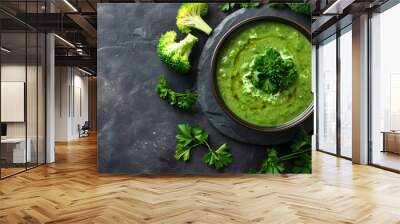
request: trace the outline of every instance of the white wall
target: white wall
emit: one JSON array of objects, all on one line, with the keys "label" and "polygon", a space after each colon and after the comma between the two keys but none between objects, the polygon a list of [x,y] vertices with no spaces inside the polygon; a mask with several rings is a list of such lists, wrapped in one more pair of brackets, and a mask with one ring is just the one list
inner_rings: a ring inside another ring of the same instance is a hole
[{"label": "white wall", "polygon": [[[1,67],[1,82],[24,82],[26,85],[26,108],[24,104],[21,112],[27,115],[27,120],[20,122],[7,122],[7,137],[12,138],[25,138],[25,134],[29,140],[31,149],[32,161],[35,162],[37,157],[40,163],[44,162],[45,139],[44,138],[45,132],[44,128],[45,124],[44,103],[44,75],[42,72],[42,67],[22,64],[12,63],[14,64],[3,64]],[[9,108],[1,108],[2,111],[11,109]],[[40,156],[36,156],[38,152]],[[8,97],[3,95],[2,97]]]},{"label": "white wall", "polygon": [[67,72],[69,71],[67,67],[56,67],[55,70],[55,141],[68,141],[68,124],[69,110],[68,112],[69,105],[68,101],[69,101],[68,90],[70,82],[70,77]]},{"label": "white wall", "polygon": [[[12,81],[25,82],[26,69],[25,64],[22,65],[18,64],[10,64],[6,65],[2,65],[1,68],[1,81]],[[25,122],[10,122],[12,123],[7,123],[7,137],[25,137]],[[32,69],[32,67],[28,67],[28,71]],[[1,108],[1,110],[5,110],[7,108]]]},{"label": "white wall", "polygon": [[55,98],[55,141],[67,141],[79,138],[78,125],[83,125],[85,121],[88,121],[88,77],[84,76],[84,73],[80,72],[78,69],[70,67],[56,67]]},{"label": "white wall", "polygon": [[[15,81],[20,82],[26,82],[25,78],[27,70],[28,81],[30,86],[36,86],[36,81],[32,76],[36,76],[36,66],[29,66],[25,67],[25,64],[21,65],[22,64],[5,64],[1,66],[1,81],[6,82],[11,82]],[[30,107],[29,112],[28,110],[27,116],[29,124],[27,125],[29,130],[31,126],[33,129],[31,130],[36,130],[36,120],[37,118],[36,113],[31,113],[32,110],[36,111],[36,88],[27,88],[27,107]],[[7,122],[7,133],[8,137],[25,137],[25,122]],[[28,137],[31,132],[28,130]],[[2,110],[6,110],[6,108],[1,108]]]},{"label": "white wall", "polygon": [[[73,82],[74,88],[73,96],[74,102],[74,108],[72,108],[72,117],[71,124],[72,130],[71,129],[71,134],[75,139],[79,135],[77,127],[79,123],[81,126],[86,122],[84,121],[88,121],[88,77],[86,76],[82,76],[82,73],[79,72],[77,76],[75,72],[74,78],[74,84]],[[74,71],[76,72],[77,70]]]}]

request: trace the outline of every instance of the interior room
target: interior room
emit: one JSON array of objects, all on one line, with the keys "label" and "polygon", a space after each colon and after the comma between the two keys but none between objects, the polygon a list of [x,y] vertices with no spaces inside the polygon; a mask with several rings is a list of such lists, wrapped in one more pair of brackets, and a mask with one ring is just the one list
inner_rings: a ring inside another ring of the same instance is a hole
[{"label": "interior room", "polygon": [[[400,157],[397,151],[398,145],[397,135],[398,129],[397,111],[398,101],[393,96],[397,94],[398,83],[396,78],[397,70],[394,54],[397,49],[397,44],[393,44],[398,34],[390,28],[399,14],[399,5],[388,8],[383,7],[378,11],[371,12],[369,20],[369,39],[367,51],[370,56],[367,62],[368,66],[369,83],[365,86],[367,95],[368,113],[366,114],[368,121],[368,130],[367,137],[370,144],[367,159],[369,164],[386,169],[399,171]],[[336,155],[347,159],[352,160],[352,104],[352,91],[354,78],[350,77],[352,73],[352,43],[352,25],[345,16],[340,28],[322,40],[318,40],[317,47],[318,81],[318,89],[324,89],[318,96],[318,129],[317,150]]]},{"label": "interior room", "polygon": [[341,223],[400,223],[400,118],[400,87],[399,38],[400,4],[399,0],[285,0],[224,2],[84,0],[1,0],[0,5],[0,115],[1,134],[0,155],[0,223]]},{"label": "interior room", "polygon": [[2,50],[1,53],[1,137],[1,178],[13,175],[38,166],[45,163],[45,76],[44,72],[45,60],[45,35],[33,29],[21,26],[15,26],[15,30],[8,32],[2,32],[1,37]]},{"label": "interior room", "polygon": [[371,41],[371,50],[373,53],[371,59],[371,106],[371,140],[372,144],[371,163],[381,166],[396,170],[400,169],[400,161],[398,131],[399,133],[399,102],[396,97],[399,92],[399,74],[400,69],[394,56],[399,46],[393,43],[399,38],[399,33],[393,32],[390,27],[396,19],[399,19],[400,6],[397,5],[392,8],[382,13],[373,14],[371,20],[371,30],[372,34]]}]

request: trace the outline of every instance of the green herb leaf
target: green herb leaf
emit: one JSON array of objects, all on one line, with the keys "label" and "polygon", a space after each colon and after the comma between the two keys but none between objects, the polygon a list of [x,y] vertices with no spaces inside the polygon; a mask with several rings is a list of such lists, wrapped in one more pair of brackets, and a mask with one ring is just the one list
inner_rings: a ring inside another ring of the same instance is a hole
[{"label": "green herb leaf", "polygon": [[177,144],[176,147],[175,157],[177,160],[181,160],[186,161],[190,159],[190,155],[192,147],[189,147],[182,144]]},{"label": "green herb leaf", "polygon": [[288,172],[297,173],[311,173],[312,168],[311,159],[311,137],[304,129],[300,129],[293,141],[291,145],[292,152],[288,154],[282,156],[278,156],[277,150],[273,148],[267,149],[267,154],[265,159],[263,161],[259,173],[281,173],[285,171],[284,161],[292,160],[292,169]]},{"label": "green herb leaf", "polygon": [[306,151],[300,155],[293,163],[292,173],[311,173],[312,169],[311,144],[311,137],[304,129],[300,129],[300,130],[296,136],[291,146],[292,151],[294,152],[298,152],[302,150]]},{"label": "green herb leaf", "polygon": [[283,162],[281,162],[278,156],[276,149],[272,148],[268,148],[270,149],[267,149],[267,155],[266,159],[263,160],[261,168],[259,172],[262,173],[268,173],[275,174],[283,172],[285,169]]},{"label": "green herb leaf", "polygon": [[232,10],[236,8],[236,7],[241,8],[256,8],[260,6],[262,4],[258,3],[219,3],[218,6],[220,11],[225,12],[231,11]]},{"label": "green herb leaf", "polygon": [[161,98],[167,101],[173,106],[180,109],[187,111],[191,111],[197,99],[197,94],[193,92],[189,91],[185,91],[184,93],[179,93],[168,87],[165,77],[162,74],[159,78],[159,82],[156,88],[156,90],[160,97]]},{"label": "green herb leaf", "polygon": [[203,161],[210,166],[219,169],[224,167],[232,163],[232,159],[231,155],[227,150],[227,145],[225,144],[221,145],[217,150],[213,150],[207,142],[208,138],[208,133],[199,127],[195,126],[191,126],[188,124],[178,124],[178,134],[176,135],[177,143],[175,153],[175,159],[179,160],[188,161],[190,158],[191,150],[201,145],[206,146],[209,152],[203,156]]},{"label": "green herb leaf", "polygon": [[260,6],[262,4],[258,3],[241,3],[239,4],[240,8],[256,8]]},{"label": "green herb leaf", "polygon": [[288,5],[285,3],[269,3],[271,4],[267,4],[271,7],[277,9],[284,9],[288,8]]},{"label": "green herb leaf", "polygon": [[288,7],[293,11],[299,13],[310,16],[312,15],[312,8],[311,4],[307,3],[288,3]]},{"label": "green herb leaf", "polygon": [[235,3],[219,3],[218,6],[219,10],[223,12],[226,12],[231,10],[235,7]]},{"label": "green herb leaf", "polygon": [[312,14],[313,8],[312,10],[312,5],[308,3],[270,3],[269,6],[273,8],[280,9],[289,9],[295,12],[309,16],[313,15]]},{"label": "green herb leaf", "polygon": [[[184,143],[193,141],[192,132],[192,128],[187,124],[179,124],[178,127],[179,132],[177,136],[176,137],[179,143]],[[187,145],[186,143],[185,145]]]},{"label": "green herb leaf", "polygon": [[227,151],[227,145],[225,144],[223,144],[216,150],[215,151],[211,150],[206,154],[203,157],[203,161],[207,164],[212,167],[215,167],[216,169],[220,169],[232,163],[232,157],[230,153],[228,152]]},{"label": "green herb leaf", "polygon": [[203,144],[206,140],[207,142],[208,137],[208,133],[201,129],[202,128],[197,127],[193,127],[192,130],[192,135],[197,142]]},{"label": "green herb leaf", "polygon": [[291,147],[293,151],[294,152],[302,150],[300,149],[311,148],[311,137],[304,129],[300,129],[295,138],[291,146]]},{"label": "green herb leaf", "polygon": [[191,127],[190,125],[186,124],[179,124],[178,127],[178,133],[176,136],[177,142],[175,154],[175,158],[178,160],[182,160],[186,161],[190,159],[190,154],[192,149],[197,146],[201,144],[203,143],[201,142],[200,142],[196,136],[201,135],[204,140],[204,135],[207,135],[206,140],[208,136],[204,131],[199,128],[195,127]]},{"label": "green herb leaf", "polygon": [[301,156],[293,162],[293,166],[292,171],[294,173],[311,173],[312,169],[311,152],[312,151],[308,151],[308,152],[301,154]]},{"label": "green herb leaf", "polygon": [[271,47],[266,48],[264,53],[258,55],[249,63],[250,73],[249,79],[255,87],[263,91],[268,94],[276,94],[284,90],[294,83],[297,78],[297,73],[295,65],[291,58],[283,59],[280,53],[276,50]]}]

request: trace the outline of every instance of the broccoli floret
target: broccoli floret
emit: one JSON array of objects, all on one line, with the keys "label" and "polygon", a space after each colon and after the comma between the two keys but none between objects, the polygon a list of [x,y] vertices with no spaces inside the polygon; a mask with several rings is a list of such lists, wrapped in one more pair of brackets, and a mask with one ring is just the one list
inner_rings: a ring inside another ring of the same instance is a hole
[{"label": "broccoli floret", "polygon": [[189,59],[189,56],[194,45],[198,40],[194,35],[188,34],[184,39],[177,43],[176,40],[177,35],[175,31],[169,31],[160,36],[159,43],[157,49],[158,55],[162,62],[163,62],[171,69],[179,73],[183,74],[188,72],[191,67]]},{"label": "broccoli floret", "polygon": [[183,3],[179,9],[178,12],[176,20],[176,24],[179,30],[185,33],[190,33],[191,29],[192,28],[200,30],[204,32],[209,35],[213,29],[200,17],[206,15],[208,11],[208,4],[206,3]]}]

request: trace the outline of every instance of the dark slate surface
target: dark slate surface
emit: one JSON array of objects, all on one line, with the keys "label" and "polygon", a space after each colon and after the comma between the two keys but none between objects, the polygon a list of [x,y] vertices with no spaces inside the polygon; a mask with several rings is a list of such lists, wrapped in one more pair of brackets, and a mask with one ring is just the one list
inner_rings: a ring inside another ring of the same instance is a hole
[{"label": "dark slate surface", "polygon": [[[158,74],[164,73],[169,83],[177,90],[182,90],[195,87],[196,73],[181,75],[176,74],[167,69],[159,60],[155,50],[160,34],[172,29],[176,31],[175,18],[179,4],[123,4],[98,4],[98,152],[98,172],[145,174],[192,174],[233,173],[248,172],[250,168],[258,168],[265,155],[265,147],[240,143],[225,136],[212,127],[210,123],[197,104],[196,113],[187,113],[179,111],[171,107],[164,101],[160,100],[154,89],[158,81]],[[180,123],[198,124],[210,133],[210,143],[215,146],[227,142],[233,157],[233,164],[223,170],[217,171],[207,166],[201,159],[206,150],[200,147],[193,151],[191,161],[186,162],[174,160],[176,127]],[[226,15],[218,11],[216,5],[212,5],[205,19],[212,27],[216,27]],[[207,37],[200,32],[193,33],[199,38],[199,42],[192,53],[192,59],[199,58]],[[197,68],[197,60],[193,60],[193,68]]]}]

